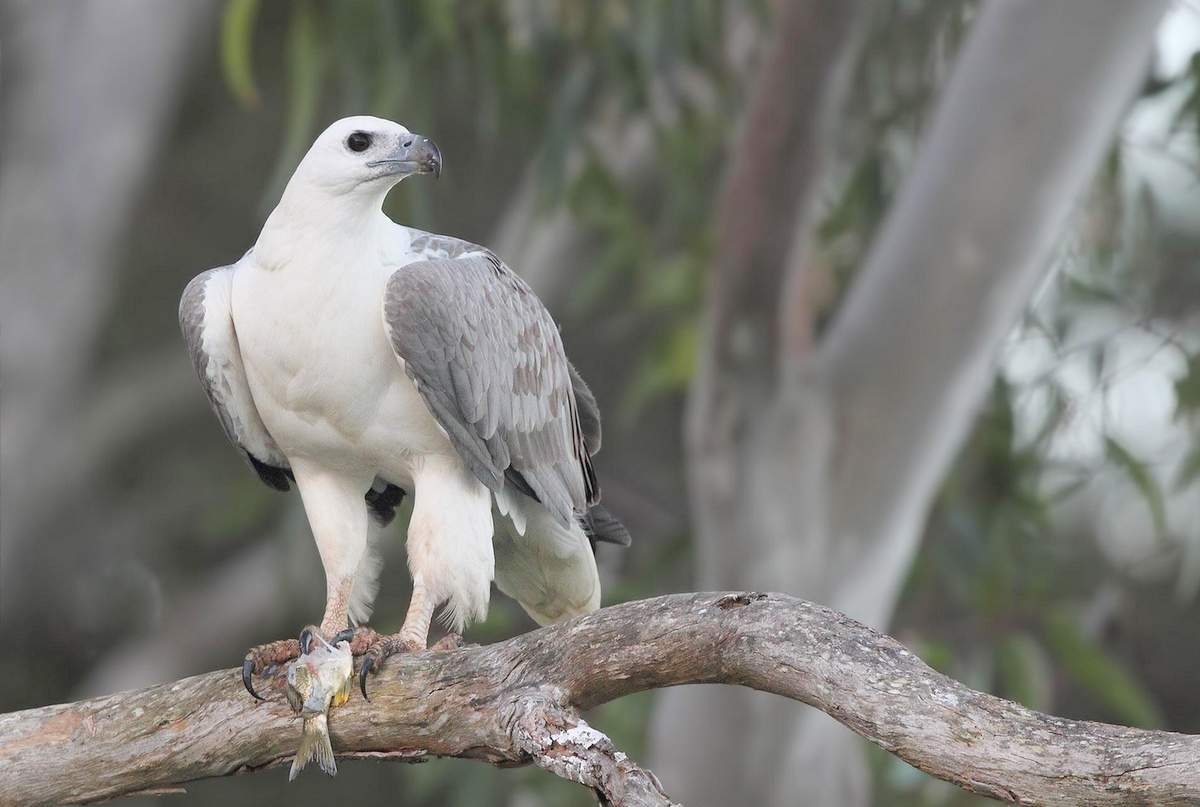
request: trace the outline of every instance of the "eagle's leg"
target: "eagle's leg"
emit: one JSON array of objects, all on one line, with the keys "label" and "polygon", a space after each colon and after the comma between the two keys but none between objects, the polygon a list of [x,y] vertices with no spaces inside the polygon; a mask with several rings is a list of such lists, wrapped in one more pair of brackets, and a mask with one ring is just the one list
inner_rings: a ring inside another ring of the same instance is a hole
[{"label": "eagle's leg", "polygon": [[383,661],[389,657],[397,654],[418,653],[427,649],[437,653],[457,649],[462,646],[462,636],[457,633],[449,633],[427,648],[428,635],[435,607],[435,603],[426,586],[419,582],[414,582],[413,594],[404,623],[400,631],[394,634],[380,637],[365,653],[359,673],[359,682],[364,698],[368,698],[366,684],[368,674],[378,671]]},{"label": "eagle's leg", "polygon": [[436,604],[427,587],[421,580],[417,578],[414,582],[410,605],[400,631],[394,634],[381,637],[366,653],[361,665],[359,675],[360,690],[367,699],[366,683],[368,674],[373,670],[377,672],[384,659],[400,653],[415,653],[426,650],[429,630]]},{"label": "eagle's leg", "polygon": [[[367,513],[363,501],[364,491],[370,488],[370,479],[358,479],[332,472],[308,462],[294,461],[292,465],[295,477],[325,571],[327,588],[326,607],[319,629],[308,628],[332,642],[348,640],[354,653],[359,656],[379,640],[375,631],[365,628],[347,629],[350,600],[359,566],[366,551],[367,531]],[[256,698],[263,699],[253,689],[252,676],[297,658],[301,652],[300,641],[289,639],[253,647],[244,658],[242,676],[245,687]]]},{"label": "eagle's leg", "polygon": [[[433,614],[439,606],[445,606],[447,622],[460,632],[467,623],[485,618],[494,567],[492,493],[470,473],[456,457],[429,455],[414,468],[414,504],[407,535],[407,554],[413,581],[413,592],[403,626],[397,634],[384,637],[364,657],[360,670],[360,686],[366,698],[366,677],[388,657],[400,653],[417,653],[426,649]],[[453,636],[435,646],[435,651],[457,648],[462,640]]]},{"label": "eagle's leg", "polygon": [[266,700],[253,688],[252,677],[255,673],[260,674],[269,668],[283,664],[298,657],[300,653],[300,645],[298,639],[284,639],[256,646],[250,649],[245,656],[242,667],[242,680],[245,687],[252,696],[259,700]]}]

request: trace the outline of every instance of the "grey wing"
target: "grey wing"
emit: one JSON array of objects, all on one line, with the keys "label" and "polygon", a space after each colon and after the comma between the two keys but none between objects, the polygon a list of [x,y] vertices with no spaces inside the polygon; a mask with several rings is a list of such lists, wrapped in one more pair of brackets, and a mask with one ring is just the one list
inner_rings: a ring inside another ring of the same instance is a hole
[{"label": "grey wing", "polygon": [[573,364],[569,364],[570,377],[577,406],[579,420],[584,442],[589,455],[594,455],[600,450],[602,435],[600,415],[596,398]]},{"label": "grey wing", "polygon": [[274,489],[288,491],[292,475],[289,464],[264,425],[252,398],[235,332],[231,309],[231,296],[234,265],[206,271],[193,279],[186,288],[181,299],[179,313],[180,324],[193,364],[212,407],[230,441],[239,448],[263,481]]},{"label": "grey wing", "polygon": [[506,482],[537,499],[565,525],[599,499],[599,492],[588,449],[599,444],[599,422],[591,392],[587,433],[581,423],[573,371],[566,358],[554,320],[526,284],[491,253],[481,252],[474,255],[416,262],[394,271],[386,285],[383,317],[391,344],[432,413],[472,472],[491,490],[499,492]]}]

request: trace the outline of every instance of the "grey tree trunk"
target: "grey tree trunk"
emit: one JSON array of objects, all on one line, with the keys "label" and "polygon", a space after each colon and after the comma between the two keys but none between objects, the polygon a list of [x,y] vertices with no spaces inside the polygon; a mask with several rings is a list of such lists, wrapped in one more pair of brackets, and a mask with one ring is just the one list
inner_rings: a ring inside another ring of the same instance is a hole
[{"label": "grey tree trunk", "polygon": [[56,497],[56,474],[72,466],[72,451],[84,440],[70,415],[96,349],[96,334],[108,311],[117,273],[116,257],[131,208],[170,120],[181,78],[217,7],[211,0],[165,4],[146,0],[114,0],[64,3],[15,0],[0,7],[0,28],[3,32],[3,97],[0,137],[0,238],[5,254],[0,283],[0,370],[4,379],[0,394],[3,492],[0,531],[4,537],[0,611],[11,615],[22,592],[21,553],[33,538],[32,525],[61,504]]},{"label": "grey tree trunk", "polygon": [[[976,21],[909,176],[835,322],[819,345],[809,349],[803,260],[807,239],[802,208],[756,222],[736,215],[738,199],[771,199],[772,174],[756,174],[750,161],[735,161],[727,186],[719,252],[712,283],[705,354],[692,393],[687,431],[699,586],[778,588],[829,604],[875,627],[885,627],[918,542],[932,496],[968,431],[991,380],[995,353],[1045,272],[1055,240],[1100,161],[1145,69],[1165,0],[1009,0],[987,4]],[[797,804],[861,806],[870,798],[865,772],[852,737],[823,716],[789,709],[749,693],[685,690],[666,692],[653,727],[654,768],[673,795],[685,803]],[[819,19],[827,40],[853,43],[845,4],[797,1],[782,12],[779,31],[790,31],[789,18]],[[840,93],[836,84],[825,89],[813,126],[827,125]],[[811,199],[817,171],[807,168],[791,198]],[[785,91],[811,97],[812,89],[803,79]],[[753,135],[754,102],[739,151]],[[764,254],[761,243],[791,245]]]}]

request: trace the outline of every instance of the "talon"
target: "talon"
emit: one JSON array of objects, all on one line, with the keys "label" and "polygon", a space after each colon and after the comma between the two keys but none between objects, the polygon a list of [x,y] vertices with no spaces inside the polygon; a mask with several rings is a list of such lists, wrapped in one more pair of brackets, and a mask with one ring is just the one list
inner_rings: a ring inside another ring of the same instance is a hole
[{"label": "talon", "polygon": [[367,679],[368,673],[374,668],[374,658],[369,655],[364,657],[360,668],[359,677],[360,687],[364,700],[370,701],[367,693]]},{"label": "talon", "polygon": [[309,655],[314,638],[314,631],[311,626],[306,626],[300,633],[298,638],[301,655]]},{"label": "talon", "polygon": [[277,666],[297,657],[300,650],[299,643],[294,639],[271,642],[251,648],[244,658],[242,669],[242,680],[247,692],[259,701],[268,699],[258,694],[253,685],[253,674],[265,675],[271,673]]},{"label": "talon", "polygon": [[452,651],[462,648],[465,643],[463,637],[456,633],[448,633],[430,647],[429,650],[436,653]]},{"label": "talon", "polygon": [[247,691],[255,698],[261,701],[267,700],[258,694],[253,687],[252,676],[254,671],[255,663],[254,659],[248,656],[244,661],[242,667],[242,681]]},{"label": "talon", "polygon": [[334,646],[344,641],[347,642],[352,642],[357,633],[357,629],[353,628],[346,628],[333,636],[329,643]]}]

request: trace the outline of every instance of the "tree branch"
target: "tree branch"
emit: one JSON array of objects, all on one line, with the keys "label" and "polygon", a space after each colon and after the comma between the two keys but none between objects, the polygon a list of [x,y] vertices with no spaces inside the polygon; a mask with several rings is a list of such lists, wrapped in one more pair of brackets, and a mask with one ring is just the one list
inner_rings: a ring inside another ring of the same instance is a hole
[{"label": "tree branch", "polygon": [[[332,714],[330,726],[337,755],[414,761],[437,756],[477,759],[500,765],[534,764],[595,789],[604,803],[618,806],[671,805],[653,774],[640,768],[579,717],[578,712],[642,690],[692,683],[733,683],[807,702],[920,769],[979,794],[1022,804],[1161,805],[1200,804],[1200,737],[1054,718],[967,688],[929,668],[902,645],[832,610],[784,595],[700,593],[674,595],[620,605],[497,644],[391,660],[375,684],[371,703],[356,698]],[[31,805],[89,802],[282,764],[290,759],[299,738],[299,725],[278,693],[266,703],[256,704],[242,691],[237,671],[226,669],[139,691],[0,715],[0,803]]]}]

